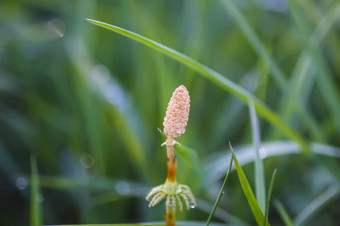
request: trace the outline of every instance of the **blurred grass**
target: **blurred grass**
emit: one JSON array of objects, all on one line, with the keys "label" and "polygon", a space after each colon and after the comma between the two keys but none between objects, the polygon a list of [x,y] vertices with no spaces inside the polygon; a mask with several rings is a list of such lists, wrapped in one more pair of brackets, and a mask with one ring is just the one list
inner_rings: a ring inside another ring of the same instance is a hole
[{"label": "blurred grass", "polygon": [[287,212],[280,201],[279,200],[275,200],[275,205],[278,211],[286,226],[293,226],[292,220],[290,218]]},{"label": "blurred grass", "polygon": [[302,147],[302,151],[309,153],[309,149],[308,145],[305,140],[292,130],[270,109],[261,101],[255,97],[250,93],[246,90],[229,80],[222,75],[208,67],[202,64],[191,58],[152,40],[122,28],[99,21],[91,19],[85,19],[91,23],[130,38],[137,41],[166,55],[191,68],[209,79],[214,82],[225,90],[236,96],[245,102],[252,101],[254,105],[258,111],[264,118],[275,126],[283,132],[287,136],[292,139],[297,141]]},{"label": "blurred grass", "polygon": [[[244,102],[225,91],[227,87],[199,76],[197,72],[144,46],[90,25],[83,18],[93,18],[128,29],[165,45],[227,76],[220,77],[223,82],[230,81],[260,103],[255,113],[283,123],[276,127],[264,120],[259,121],[264,178],[270,178],[274,168],[278,169],[272,193],[273,200],[279,199],[291,218],[310,225],[337,226],[339,198],[331,188],[337,185],[339,178],[339,80],[340,76],[339,2],[335,0],[315,1],[257,1],[152,0],[145,2],[133,0],[120,0],[48,1],[34,0],[12,1],[0,1],[0,151],[0,225],[26,225],[30,220],[30,209],[31,154],[37,155],[39,168],[40,198],[44,224],[104,224],[161,221],[163,217],[163,205],[149,209],[143,197],[150,188],[163,182],[166,174],[165,151],[159,146],[165,141],[155,128],[161,128],[167,104],[174,88],[183,83],[191,94],[191,112],[186,134],[178,140],[185,149],[179,150],[178,181],[189,185],[200,202],[196,209],[177,214],[179,220],[206,221],[220,190],[230,157],[225,151],[225,142],[230,140],[235,146],[237,157],[251,185],[259,178],[254,175],[252,164],[256,158],[252,142],[252,130],[247,97]],[[233,170],[213,219],[228,224],[256,224],[255,220],[247,220],[251,214]],[[285,134],[287,126],[312,150],[313,156],[298,155],[300,149],[298,144]],[[278,211],[270,205],[268,220],[275,225],[285,225]]]},{"label": "blurred grass", "polygon": [[30,225],[33,226],[38,226],[42,224],[41,220],[42,214],[41,216],[41,211],[39,203],[40,199],[39,188],[39,177],[38,172],[37,161],[35,156],[32,156],[31,159],[31,187],[30,206]]}]

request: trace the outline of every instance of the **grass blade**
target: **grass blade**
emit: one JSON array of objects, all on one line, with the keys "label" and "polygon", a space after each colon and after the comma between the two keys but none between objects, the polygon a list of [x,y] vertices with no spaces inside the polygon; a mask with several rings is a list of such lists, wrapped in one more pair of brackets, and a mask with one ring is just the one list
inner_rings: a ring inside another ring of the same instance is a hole
[{"label": "grass blade", "polygon": [[[214,214],[214,218],[224,222],[228,225],[249,226],[249,224],[248,224],[241,219],[228,212],[224,209],[217,207],[215,212]],[[202,211],[208,214],[211,213],[212,208],[213,210],[213,205],[210,204],[200,199],[196,199],[197,204],[197,208]]]},{"label": "grass blade", "polygon": [[275,200],[274,203],[278,211],[286,226],[293,226],[293,225],[292,221],[287,212],[279,200]]},{"label": "grass blade", "polygon": [[287,136],[297,142],[302,146],[302,150],[309,153],[310,152],[309,147],[306,141],[297,133],[290,128],[269,108],[261,101],[254,96],[249,92],[226,78],[220,74],[208,67],[191,58],[168,47],[147,38],[119,27],[98,21],[90,19],[85,19],[93,24],[106,29],[110,30],[119,34],[130,38],[154,49],[164,54],[189,67],[212,81],[221,87],[225,90],[236,96],[243,101],[247,103],[251,100],[253,100],[256,109],[260,115],[264,117],[267,121],[271,123],[279,129]]},{"label": "grass blade", "polygon": [[[175,150],[183,159],[188,165],[196,170],[201,171],[201,163],[196,151],[186,146],[184,146],[178,142],[176,142],[175,146]],[[157,128],[157,129],[160,133],[165,140],[167,137],[167,136],[161,129]]]},{"label": "grass blade", "polygon": [[265,220],[263,213],[256,199],[249,183],[237,159],[233,149],[230,143],[229,144],[229,145],[235,164],[236,169],[241,186],[246,197],[248,201],[250,207],[258,225],[261,226],[264,224],[269,226],[269,223],[266,223]]},{"label": "grass blade", "polygon": [[320,195],[307,206],[295,219],[293,224],[296,226],[304,225],[314,216],[328,203],[338,197],[340,193],[340,190],[338,185],[336,185],[331,187],[324,192]]},{"label": "grass blade", "polygon": [[227,180],[228,180],[228,179],[231,171],[233,159],[232,157],[230,160],[229,167],[229,169],[228,170],[222,186],[218,196],[216,200],[213,208],[207,220],[206,225],[206,226],[210,226],[209,225],[215,212],[219,202],[225,189]]},{"label": "grass blade", "polygon": [[[311,77],[310,69],[312,65],[312,60],[309,53],[305,50],[300,56],[292,73],[292,78],[290,82],[290,95],[287,95],[281,103],[281,107],[280,114],[286,122],[291,118],[294,112],[292,109],[297,98],[301,98],[304,96],[310,96],[304,91],[307,82],[307,78],[310,81]],[[323,17],[318,24],[316,29],[315,29],[311,38],[313,40],[315,40],[315,45],[319,48],[322,42],[326,35],[336,23],[340,18],[340,3],[335,7],[331,7],[329,11]],[[315,126],[315,123],[309,123],[309,119],[305,117],[302,117],[306,120],[306,124],[310,124],[311,133],[313,133],[316,140],[325,141],[325,135],[320,131],[319,126]]]},{"label": "grass blade", "polygon": [[253,143],[254,148],[256,153],[256,158],[254,159],[255,169],[255,188],[256,198],[263,213],[265,210],[265,205],[266,201],[265,194],[265,182],[263,164],[262,160],[259,153],[261,142],[259,124],[256,114],[255,108],[253,102],[250,102],[249,105],[250,114],[252,131]]},{"label": "grass blade", "polygon": [[201,165],[199,158],[196,151],[192,149],[182,145],[181,144],[177,142],[175,146],[175,152],[176,150],[179,154],[188,165],[196,170],[201,171],[202,168]]},{"label": "grass blade", "polygon": [[[93,92],[92,87],[95,87],[95,91],[99,93],[110,106],[109,114],[113,118],[117,128],[119,128],[121,132],[119,134],[121,139],[126,146],[129,154],[139,172],[141,172],[145,178],[148,178],[145,153],[147,152],[143,147],[141,139],[143,132],[137,133],[134,131],[138,131],[134,122],[136,122],[137,114],[132,110],[130,97],[125,89],[111,76],[105,83],[100,82],[100,79],[96,79],[96,76],[92,76],[91,74],[93,62],[87,50],[77,43],[82,43],[82,41],[78,35],[74,35],[74,37],[70,36],[65,42],[65,46],[70,60],[78,73],[75,73],[75,87],[81,107],[85,110],[80,111],[84,114],[86,125],[86,129],[89,139],[90,149],[93,155],[96,160],[99,172],[104,176],[106,172],[107,165],[105,157],[105,149],[103,145],[103,139],[97,131],[100,131],[100,124],[97,118],[101,118],[99,109],[94,109],[93,104],[98,102],[97,95]],[[124,104],[115,97],[120,95],[120,98],[124,98]],[[97,77],[105,76],[98,71]],[[112,95],[113,91],[120,94],[118,95]],[[84,62],[89,62],[86,64],[82,63]]]},{"label": "grass blade", "polygon": [[253,47],[256,53],[263,58],[264,61],[269,65],[272,72],[273,77],[281,91],[284,93],[286,92],[286,88],[288,87],[288,83],[283,72],[281,70],[277,65],[268,52],[262,44],[260,40],[256,34],[253,30],[249,25],[243,16],[240,12],[235,6],[233,2],[229,0],[223,0],[222,3],[225,7],[224,7],[228,12],[230,16],[234,18],[234,19],[241,29],[245,36]]},{"label": "grass blade", "polygon": [[312,59],[320,73],[317,79],[321,94],[332,115],[333,119],[337,126],[338,132],[340,129],[340,121],[338,116],[340,115],[340,98],[338,94],[336,86],[333,84],[336,84],[332,79],[331,73],[324,61],[321,54],[318,50],[316,45],[310,37],[310,33],[311,33],[301,17],[301,14],[298,9],[294,0],[287,0],[288,4],[291,14],[300,34],[302,40],[304,44]]},{"label": "grass blade", "polygon": [[[262,142],[260,154],[266,157],[264,158],[269,158],[277,156],[300,154],[300,147],[297,143],[289,141],[277,141],[273,142]],[[225,170],[228,166],[224,159],[227,158],[227,159],[231,158],[232,154],[226,154],[224,150],[223,152],[218,153],[214,153],[214,157],[210,159],[209,163],[205,164],[205,173],[211,176],[207,177],[207,184],[214,183],[225,176]],[[319,155],[325,156],[333,158],[340,159],[340,148],[333,146],[324,144],[316,143],[311,143],[311,150],[314,154]],[[238,148],[238,160],[241,166],[248,164],[253,162],[255,157],[252,144]]]},{"label": "grass blade", "polygon": [[36,158],[35,156],[31,156],[31,191],[30,210],[30,225],[33,226],[40,226],[41,224],[41,216],[39,202],[39,178],[37,164]]},{"label": "grass blade", "polygon": [[[234,4],[233,1],[227,0],[223,0],[222,3],[225,7],[224,7],[239,26],[244,35],[252,46],[258,56],[262,58],[265,64],[269,65],[271,73],[278,86],[282,92],[286,96],[291,96],[291,92],[289,88],[289,83],[286,78],[287,77],[278,65],[275,60],[266,49],[262,43],[259,38],[246,20],[242,14]],[[308,127],[315,133],[317,133],[315,128],[318,128],[316,121],[305,108],[301,107],[301,104],[297,102],[297,98],[293,98],[294,103],[294,107],[296,107],[299,114],[301,114],[304,119],[308,122]]]},{"label": "grass blade", "polygon": [[[265,222],[269,222],[268,219],[269,209],[271,196],[274,182],[277,170],[275,169],[272,175],[272,177],[270,183],[269,189],[268,191],[266,203],[265,214]],[[267,224],[265,223],[264,223],[264,226]]]}]

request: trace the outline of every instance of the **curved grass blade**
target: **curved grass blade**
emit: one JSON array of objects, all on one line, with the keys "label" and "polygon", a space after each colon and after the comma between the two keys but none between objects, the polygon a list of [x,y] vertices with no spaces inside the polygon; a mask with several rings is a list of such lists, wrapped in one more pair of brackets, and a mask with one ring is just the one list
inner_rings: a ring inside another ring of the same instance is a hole
[{"label": "curved grass blade", "polygon": [[122,28],[112,25],[98,21],[90,19],[85,19],[93,24],[115,32],[119,34],[130,38],[154,49],[164,54],[189,67],[212,81],[221,87],[225,90],[236,96],[240,99],[246,103],[253,99],[256,110],[257,110],[260,115],[279,129],[287,136],[297,142],[302,146],[302,150],[309,154],[311,152],[307,143],[299,134],[295,132],[289,127],[269,108],[261,101],[254,96],[249,92],[231,81],[217,72],[193,59],[187,56],[168,47],[142,36]]},{"label": "curved grass blade", "polygon": [[[297,143],[289,141],[276,141],[272,142],[262,142],[261,147],[260,153],[263,157],[267,158],[284,155],[300,154],[300,147]],[[224,150],[218,154],[214,152],[214,158],[210,159],[209,163],[205,164],[205,173],[208,174],[207,179],[207,184],[212,184],[223,177],[225,174],[225,170],[228,166],[224,159],[230,159],[233,154],[226,154]],[[340,148],[329,145],[317,143],[311,143],[311,150],[314,154],[321,155],[328,157],[332,157],[340,160]],[[254,161],[255,155],[252,144],[238,148],[238,161],[242,166],[250,163]]]},{"label": "curved grass blade", "polygon": [[275,169],[272,175],[268,192],[267,197],[265,211],[265,221],[264,226],[265,226],[267,221],[269,223],[268,219],[269,209],[271,196],[274,182],[277,170]]},{"label": "curved grass blade", "polygon": [[[60,190],[86,190],[95,192],[100,193],[110,191],[114,191],[118,194],[126,195],[132,195],[135,197],[145,197],[145,193],[147,193],[150,189],[150,188],[139,183],[123,180],[115,180],[104,178],[94,178],[89,180],[85,180],[80,178],[69,177],[57,176],[41,176],[39,178],[40,186],[46,188]],[[129,188],[129,192],[124,191],[122,194],[121,189],[122,185]]]},{"label": "curved grass blade", "polygon": [[229,144],[230,150],[231,150],[239,180],[244,193],[248,201],[250,207],[258,225],[260,226],[265,225],[265,226],[269,226],[269,222],[265,222],[265,219],[260,207],[258,203],[247,179],[237,159],[233,149],[230,143]]},{"label": "curved grass blade", "polygon": [[30,225],[33,226],[40,226],[41,224],[41,217],[39,201],[39,178],[37,164],[36,158],[35,156],[31,156],[31,191],[30,210]]},{"label": "curved grass blade", "polygon": [[202,168],[201,165],[199,158],[196,151],[188,147],[184,146],[177,142],[176,143],[174,147],[175,149],[183,159],[188,165],[196,170],[201,171]]},{"label": "curved grass blade", "polygon": [[292,221],[287,212],[279,200],[275,200],[274,203],[280,215],[286,226],[293,226],[293,225]]},{"label": "curved grass blade", "polygon": [[311,219],[326,205],[340,195],[340,189],[338,185],[334,185],[325,191],[314,200],[297,216],[293,222],[294,225],[297,226],[305,225]]},{"label": "curved grass blade", "polygon": [[206,225],[206,226],[210,226],[209,225],[215,212],[219,202],[225,189],[227,180],[228,180],[228,179],[231,171],[233,159],[232,157],[230,160],[229,167],[229,169],[228,170],[222,186],[218,196],[216,200],[213,208],[207,220]]},{"label": "curved grass blade", "polygon": [[263,164],[262,160],[260,157],[260,152],[261,138],[259,124],[256,114],[255,108],[253,102],[250,102],[249,105],[252,133],[253,141],[253,145],[256,153],[256,157],[254,158],[255,172],[255,188],[256,198],[263,213],[265,210],[266,201],[265,194],[265,182]]}]

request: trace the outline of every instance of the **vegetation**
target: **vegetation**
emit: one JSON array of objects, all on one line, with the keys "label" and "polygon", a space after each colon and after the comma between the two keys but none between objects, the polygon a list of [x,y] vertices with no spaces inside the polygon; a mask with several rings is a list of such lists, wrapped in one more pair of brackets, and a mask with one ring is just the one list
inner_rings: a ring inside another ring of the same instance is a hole
[{"label": "vegetation", "polygon": [[338,0],[310,1],[306,0],[256,1],[153,0],[147,1],[128,0],[106,1],[93,0],[73,1],[5,0],[0,3],[0,134],[0,169],[1,181],[0,225],[81,224],[128,224],[142,222],[147,225],[163,224],[164,220],[164,205],[149,208],[145,197],[153,186],[163,183],[166,172],[166,148],[159,148],[165,138],[156,129],[163,130],[163,118],[173,90],[183,83],[189,91],[191,100],[190,118],[186,132],[176,140],[181,143],[174,146],[177,159],[177,180],[191,187],[197,203],[196,209],[175,213],[179,225],[324,225],[336,225],[339,218],[340,98],[340,45],[339,34],[340,4]]}]

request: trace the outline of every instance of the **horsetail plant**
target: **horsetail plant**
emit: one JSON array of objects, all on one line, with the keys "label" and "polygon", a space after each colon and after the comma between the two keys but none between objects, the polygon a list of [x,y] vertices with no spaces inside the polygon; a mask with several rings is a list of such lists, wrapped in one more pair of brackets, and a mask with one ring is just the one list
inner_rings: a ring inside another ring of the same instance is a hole
[{"label": "horsetail plant", "polygon": [[191,205],[196,206],[195,199],[188,185],[179,184],[176,179],[177,159],[174,153],[174,145],[177,143],[174,139],[185,133],[188,120],[190,108],[190,98],[189,93],[185,86],[182,85],[175,89],[169,102],[163,124],[165,133],[167,137],[166,141],[161,146],[165,145],[167,150],[167,178],[164,184],[154,187],[147,196],[146,200],[150,201],[149,207],[153,207],[159,203],[165,198],[166,199],[165,208],[166,206],[165,216],[166,226],[174,226],[176,219],[175,220],[176,204],[182,212],[184,202],[186,208],[189,209]]}]

